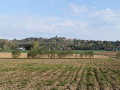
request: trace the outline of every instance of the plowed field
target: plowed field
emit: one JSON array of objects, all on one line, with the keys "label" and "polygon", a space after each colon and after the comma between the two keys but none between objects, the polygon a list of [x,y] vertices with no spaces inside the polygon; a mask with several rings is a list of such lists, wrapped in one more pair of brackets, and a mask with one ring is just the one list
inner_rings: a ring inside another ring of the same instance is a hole
[{"label": "plowed field", "polygon": [[99,59],[95,58],[97,59],[0,59],[0,90],[119,90],[120,88],[120,59],[110,59],[106,58],[102,59],[103,58]]}]

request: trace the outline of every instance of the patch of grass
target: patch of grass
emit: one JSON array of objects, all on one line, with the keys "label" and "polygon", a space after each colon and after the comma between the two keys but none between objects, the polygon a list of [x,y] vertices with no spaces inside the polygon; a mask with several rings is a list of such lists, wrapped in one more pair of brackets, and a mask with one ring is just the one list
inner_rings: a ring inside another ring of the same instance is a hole
[{"label": "patch of grass", "polygon": [[75,71],[77,69],[71,65],[66,65],[66,71]]},{"label": "patch of grass", "polygon": [[[89,50],[73,50],[73,54],[82,54],[86,52],[91,51]],[[106,50],[90,50],[93,51],[94,53],[99,52],[108,52]]]},{"label": "patch of grass", "polygon": [[37,86],[41,86],[41,84],[43,83],[39,82],[38,81]]},{"label": "patch of grass", "polygon": [[106,71],[103,73],[108,74],[108,72]]},{"label": "patch of grass", "polygon": [[92,73],[88,72],[90,73],[87,73],[88,76],[92,76]]},{"label": "patch of grass", "polygon": [[10,79],[8,82],[9,84],[13,84],[13,83]]},{"label": "patch of grass", "polygon": [[[0,52],[12,52],[14,50],[0,50]],[[28,53],[30,51],[26,50],[20,50],[21,53]]]},{"label": "patch of grass", "polygon": [[47,80],[45,81],[44,81],[47,86],[51,86],[56,80]]},{"label": "patch of grass", "polygon": [[66,82],[65,80],[63,83],[62,81],[59,85],[58,83],[58,86],[65,86]]},{"label": "patch of grass", "polygon": [[57,88],[53,88],[50,90],[59,90]]},{"label": "patch of grass", "polygon": [[23,87],[27,85],[28,82],[29,84],[30,80],[29,78],[26,79],[22,80],[21,83],[22,88]]},{"label": "patch of grass", "polygon": [[41,72],[45,72],[50,70],[54,68],[55,68],[55,66],[53,67],[52,68],[51,64],[37,64],[31,63],[29,64],[23,64],[21,65],[22,69],[23,70],[31,72],[40,71]]},{"label": "patch of grass", "polygon": [[87,51],[89,50],[73,50],[73,54],[83,54]]},{"label": "patch of grass", "polygon": [[88,82],[86,84],[87,87],[92,87],[94,85],[92,83]]},{"label": "patch of grass", "polygon": [[15,71],[18,69],[16,68],[6,68],[2,70],[4,72]]},{"label": "patch of grass", "polygon": [[0,52],[12,52],[14,50],[0,50]]}]

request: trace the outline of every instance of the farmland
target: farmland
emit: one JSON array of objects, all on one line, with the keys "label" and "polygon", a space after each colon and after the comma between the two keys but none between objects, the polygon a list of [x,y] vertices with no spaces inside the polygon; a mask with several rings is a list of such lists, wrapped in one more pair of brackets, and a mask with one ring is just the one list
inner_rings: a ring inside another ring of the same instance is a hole
[{"label": "farmland", "polygon": [[[95,58],[99,58],[101,56],[99,55],[106,56],[111,56],[109,57],[113,56],[112,57],[116,55],[118,53],[116,52],[111,51],[99,50],[91,50],[93,51],[95,55],[94,56]],[[0,58],[13,58],[12,55],[12,51],[14,50],[1,50],[0,53]],[[89,51],[90,50],[73,50],[73,56],[71,57],[69,55],[68,59],[70,57],[71,58],[79,58],[79,54],[82,54]],[[23,51],[25,50],[21,51],[23,50],[19,51],[21,52],[21,54],[20,58],[27,58],[27,53],[31,51]],[[78,57],[76,57],[76,56],[77,56]],[[43,56],[43,58],[44,58],[44,57]]]},{"label": "farmland", "polygon": [[116,89],[116,90],[120,89],[120,59],[110,58],[105,58],[101,56],[101,58],[95,58],[91,59],[87,58],[81,59],[0,59],[0,90],[16,90],[20,89],[25,90],[31,89],[38,90],[67,90],[65,89],[72,90],[101,90],[111,90]]}]

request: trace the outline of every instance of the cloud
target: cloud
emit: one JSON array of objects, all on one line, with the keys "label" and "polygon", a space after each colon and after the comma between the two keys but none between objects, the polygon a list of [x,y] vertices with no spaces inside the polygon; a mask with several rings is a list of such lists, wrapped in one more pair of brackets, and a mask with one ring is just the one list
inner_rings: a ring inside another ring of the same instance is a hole
[{"label": "cloud", "polygon": [[[24,15],[22,16],[0,16],[0,29],[2,33],[2,31],[5,32],[5,31],[8,32],[8,31],[12,33],[19,32],[23,33],[26,32],[31,32],[35,33],[33,32],[46,33],[54,33],[63,34],[72,33],[70,34],[76,33],[87,34],[88,30],[87,32],[88,24],[84,23],[86,22],[80,22],[82,21],[77,22],[70,20],[63,19],[56,17],[43,17],[35,15],[34,16],[30,15],[26,16]],[[19,36],[19,33],[18,34]]]},{"label": "cloud", "polygon": [[58,3],[63,0],[39,0],[43,3],[50,3],[51,4]]},{"label": "cloud", "polygon": [[51,3],[57,2],[57,3],[61,1],[59,0],[51,0]]},{"label": "cloud", "polygon": [[37,16],[4,16],[4,18],[1,18],[0,21],[1,26],[0,27],[1,29],[10,30],[14,29],[19,30],[26,30],[31,31],[29,30],[34,31],[32,30],[39,31],[44,31],[48,30],[49,32],[50,28],[49,30],[47,24],[51,25],[48,23],[53,22],[57,20],[57,18],[48,18]]},{"label": "cloud", "polygon": [[[118,40],[120,37],[120,11],[118,10],[112,10],[108,8],[104,10],[98,10],[92,11],[88,14],[87,15],[89,16],[85,16],[79,17],[76,19],[74,19],[69,16],[68,18],[56,17],[45,17],[38,15],[28,15],[16,16],[0,15],[0,33],[5,32],[9,32],[8,36],[9,35],[13,36],[12,35],[17,33],[17,35],[23,37],[22,35],[27,34],[30,32],[35,35],[38,34],[43,33],[43,35],[49,36],[52,34],[59,35],[67,37],[67,36],[75,38],[89,39],[102,40]],[[29,37],[30,37],[30,35],[26,36]],[[78,15],[80,15],[79,13]],[[84,19],[81,19],[82,18]]]},{"label": "cloud", "polygon": [[74,25],[76,24],[71,21],[68,21],[60,23],[57,25],[66,26],[76,26]]},{"label": "cloud", "polygon": [[120,22],[120,11],[118,10],[111,10],[110,8],[106,8],[108,9],[102,10],[93,11],[88,15],[89,21],[90,26],[91,24],[91,30],[88,30],[92,32],[92,35],[90,36],[94,36],[95,35],[97,39],[98,37],[99,41],[100,39],[105,40],[118,40],[120,38],[119,33],[120,35],[120,26],[119,28]]},{"label": "cloud", "polygon": [[70,7],[74,15],[78,15],[88,11],[88,9],[86,7],[82,6],[78,6],[74,4],[69,4]]},{"label": "cloud", "polygon": [[[107,9],[98,11],[91,12],[90,14],[90,18],[91,18],[95,19],[99,21],[103,21],[105,23],[112,23],[112,24],[120,22],[120,11],[115,11],[108,8]],[[99,22],[98,21],[98,23],[99,23]]]},{"label": "cloud", "polygon": [[61,27],[68,27],[72,26],[71,27],[75,25],[72,21],[64,20],[54,17],[43,17],[39,16],[35,15],[37,16],[0,16],[0,25],[1,23],[0,28],[2,30],[23,30],[32,31],[47,32],[58,32],[57,29]]}]

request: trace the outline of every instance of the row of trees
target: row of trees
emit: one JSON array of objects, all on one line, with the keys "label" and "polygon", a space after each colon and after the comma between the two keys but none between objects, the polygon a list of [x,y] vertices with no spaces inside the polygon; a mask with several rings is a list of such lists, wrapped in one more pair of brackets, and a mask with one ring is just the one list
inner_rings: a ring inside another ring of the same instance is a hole
[{"label": "row of trees", "polygon": [[[67,58],[65,57],[69,58],[73,56],[73,51],[71,50],[55,51],[56,50],[46,50],[42,48],[41,49],[35,50],[31,50],[27,55],[28,58]],[[92,51],[88,51],[88,52],[83,53],[76,56],[75,57],[75,58],[79,57],[80,58],[89,57],[90,58],[94,57],[94,53]],[[13,50],[12,54],[13,58],[19,58],[21,54],[22,53],[18,50]]]},{"label": "row of trees", "polygon": [[11,40],[4,40],[0,39],[0,49],[5,50],[14,50],[15,48],[22,47],[26,49],[27,50],[31,50],[31,49],[33,46],[33,42],[36,41],[38,42],[40,47],[43,47],[44,45],[45,49],[50,50],[69,50],[67,49],[71,50],[69,49],[76,50],[120,50],[120,41],[115,41],[117,42],[111,41],[101,41],[87,40],[71,39],[67,39],[64,37],[54,37],[52,38],[47,39],[45,38],[28,38],[20,40],[15,40],[17,39]]},{"label": "row of trees", "polygon": [[[32,50],[27,54],[28,58],[66,58],[68,56],[69,59],[69,56],[73,56],[73,52],[70,50],[59,51],[51,50],[46,50],[42,48],[37,50]],[[74,57],[76,57],[79,58],[77,57],[81,58],[88,57],[90,58],[94,57],[94,52],[92,51],[87,51],[89,52],[82,53]],[[13,50],[12,53],[13,58],[19,58],[21,56],[21,52],[18,50]],[[118,58],[120,58],[120,53],[117,53],[116,56]]]},{"label": "row of trees", "polygon": [[28,53],[27,57],[28,55],[28,58],[64,58],[68,56],[71,56],[73,54],[72,50],[65,50],[61,51],[51,50],[40,49],[36,50],[32,50]]},{"label": "row of trees", "polygon": [[[71,50],[60,50],[62,51],[58,50],[60,51],[56,50],[46,50],[46,49],[42,47],[42,48],[39,47],[39,43],[35,41],[34,40],[33,47],[32,46],[31,50],[27,55],[28,58],[66,58],[68,55],[68,58],[73,55],[73,51]],[[92,58],[94,55],[95,54],[91,51],[87,52],[83,53],[85,54],[80,54],[80,58],[87,57],[88,57]],[[15,50],[12,52],[13,58],[18,58],[21,54],[19,50]]]},{"label": "row of trees", "polygon": [[94,57],[94,52],[93,51],[90,51],[86,52],[82,54],[80,54],[79,58],[80,56],[80,58],[87,57],[91,58]]}]

